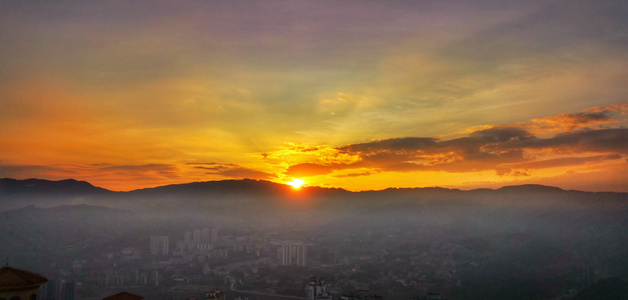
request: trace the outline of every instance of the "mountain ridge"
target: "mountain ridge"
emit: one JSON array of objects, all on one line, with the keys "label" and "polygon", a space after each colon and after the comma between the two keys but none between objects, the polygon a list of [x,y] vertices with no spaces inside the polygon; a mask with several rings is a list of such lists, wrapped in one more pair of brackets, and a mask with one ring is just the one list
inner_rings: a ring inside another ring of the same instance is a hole
[{"label": "mountain ridge", "polygon": [[[25,179],[0,178],[0,194],[12,194],[44,192],[55,194],[83,194],[87,193],[104,194],[123,194],[162,193],[212,191],[236,193],[251,192],[267,192],[276,193],[295,192],[296,190],[288,185],[264,180],[257,180],[253,179],[202,181],[165,185],[154,187],[137,189],[128,191],[114,191],[94,185],[86,181],[81,181],[73,179],[51,180],[33,178]],[[559,187],[536,184],[523,184],[521,185],[507,185],[496,189],[482,188],[463,190],[457,188],[433,187],[420,187],[400,188],[394,187],[378,190],[351,191],[340,188],[333,188],[317,186],[305,186],[299,190],[309,193],[323,194],[332,192],[350,194],[390,192],[416,192],[447,193],[470,192],[569,192],[598,193],[627,194],[623,192],[605,191],[601,192],[576,190],[566,190]]]}]

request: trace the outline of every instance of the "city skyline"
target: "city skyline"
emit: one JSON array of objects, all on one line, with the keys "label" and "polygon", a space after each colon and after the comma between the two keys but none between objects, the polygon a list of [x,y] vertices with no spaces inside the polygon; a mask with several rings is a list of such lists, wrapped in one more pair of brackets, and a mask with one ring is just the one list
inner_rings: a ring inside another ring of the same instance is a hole
[{"label": "city skyline", "polygon": [[189,182],[247,178],[360,191],[400,187],[496,188],[507,185],[541,184],[579,190],[628,192],[628,101],[628,68],[626,3],[622,1],[505,1],[443,2],[421,1],[342,1],[188,2],[184,3],[124,2],[88,3],[77,1],[1,2],[0,7],[0,42],[3,52],[0,63],[0,178],[78,179],[110,190],[123,191]]}]

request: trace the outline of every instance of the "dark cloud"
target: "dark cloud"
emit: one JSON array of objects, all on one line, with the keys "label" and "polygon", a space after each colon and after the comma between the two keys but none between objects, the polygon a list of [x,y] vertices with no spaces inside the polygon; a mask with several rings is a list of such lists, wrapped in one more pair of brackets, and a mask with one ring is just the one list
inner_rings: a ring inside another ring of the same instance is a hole
[{"label": "dark cloud", "polygon": [[513,168],[526,169],[537,169],[559,167],[568,166],[572,166],[595,162],[600,162],[604,160],[608,160],[621,159],[621,155],[615,154],[613,155],[602,155],[583,157],[567,157],[551,159],[528,162],[512,165]]},{"label": "dark cloud", "polygon": [[510,168],[504,167],[497,167],[495,170],[497,175],[502,176],[507,176],[505,175],[511,176],[518,177],[527,176],[531,176],[527,172],[518,170],[514,170]]},{"label": "dark cloud", "polygon": [[276,177],[276,175],[269,173],[248,168],[243,167],[235,164],[225,163],[217,163],[212,162],[208,163],[189,163],[186,165],[193,165],[195,169],[198,169],[207,171],[206,174],[219,175],[230,178],[235,179],[243,179],[247,178],[252,179],[264,179],[268,180]]},{"label": "dark cloud", "polygon": [[405,137],[403,138],[395,138],[379,140],[372,142],[349,145],[337,148],[339,151],[347,153],[356,153],[358,152],[362,153],[379,152],[384,150],[389,151],[417,151],[435,145],[436,139],[432,138],[410,137]]},{"label": "dark cloud", "polygon": [[491,128],[477,131],[472,133],[469,137],[476,138],[484,142],[506,142],[516,140],[526,140],[532,138],[532,134],[528,131],[522,128],[513,126],[496,126]]},{"label": "dark cloud", "polygon": [[176,166],[168,164],[145,164],[143,165],[105,165],[98,168],[99,170],[104,171],[176,171],[178,170]]},{"label": "dark cloud", "polygon": [[213,174],[219,174],[226,177],[237,179],[244,179],[246,178],[259,180],[264,179],[268,180],[276,177],[276,175],[269,173],[242,167],[234,167],[234,168],[223,170]]},{"label": "dark cloud", "polygon": [[523,148],[541,149],[546,148],[559,149],[580,152],[592,151],[593,152],[615,152],[623,154],[628,153],[628,129],[624,128],[618,128],[614,129],[608,129],[588,130],[559,134],[551,138],[529,140],[521,142],[517,146]]},{"label": "dark cloud", "polygon": [[175,165],[167,164],[145,164],[143,165],[104,165],[96,168],[94,171],[98,173],[113,173],[117,175],[121,175],[125,176],[128,175],[137,174],[145,179],[146,173],[151,173],[156,174],[163,177],[170,178],[179,178],[179,169]]},{"label": "dark cloud", "polygon": [[576,129],[584,129],[590,126],[615,123],[619,122],[611,117],[611,107],[597,111],[587,111],[574,114],[563,114],[555,116],[543,118],[533,119],[532,122],[538,124],[540,130],[555,129],[563,129],[568,131],[572,131]]},{"label": "dark cloud", "polygon": [[[621,154],[628,152],[628,129],[591,129],[565,133],[546,138],[540,138],[534,135],[523,126],[512,125],[510,126],[496,126],[476,131],[465,137],[442,141],[435,138],[415,137],[394,138],[364,143],[347,145],[336,148],[340,153],[358,156],[358,161],[351,163],[330,163],[326,164],[304,163],[289,167],[285,174],[293,176],[309,176],[330,174],[335,171],[365,168],[377,171],[409,172],[420,171],[471,172],[495,169],[498,175],[521,176],[530,176],[524,169],[535,169],[577,165],[621,158]],[[569,153],[571,157],[536,160],[534,152]],[[581,116],[584,123],[591,119],[605,119],[603,114],[592,113]],[[600,153],[594,156],[574,157],[579,154]]]},{"label": "dark cloud", "polygon": [[332,177],[340,178],[357,177],[363,176],[367,176],[372,174],[374,173],[366,171],[364,172],[352,173],[339,175],[335,175]]}]

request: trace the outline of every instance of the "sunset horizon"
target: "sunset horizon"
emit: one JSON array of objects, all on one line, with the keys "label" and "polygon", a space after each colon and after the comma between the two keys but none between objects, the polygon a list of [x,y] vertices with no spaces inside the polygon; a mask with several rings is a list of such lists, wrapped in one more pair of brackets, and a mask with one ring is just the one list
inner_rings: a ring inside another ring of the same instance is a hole
[{"label": "sunset horizon", "polygon": [[200,2],[180,4],[162,3],[88,3],[63,1],[55,2],[6,2],[0,5],[0,41],[5,49],[0,64],[0,178],[61,180],[71,178],[112,190],[121,191],[192,182],[247,178],[287,184],[302,180],[298,185],[340,188],[353,191],[440,186],[465,190],[527,184],[541,184],[569,190],[628,192],[628,84],[628,59],[622,1],[544,1],[532,3],[479,1],[475,2],[332,2]]}]

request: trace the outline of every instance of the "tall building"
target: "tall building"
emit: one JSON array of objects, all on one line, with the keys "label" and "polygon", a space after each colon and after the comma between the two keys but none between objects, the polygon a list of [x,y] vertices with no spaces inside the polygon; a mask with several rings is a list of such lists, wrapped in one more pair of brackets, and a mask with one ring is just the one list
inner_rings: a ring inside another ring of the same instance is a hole
[{"label": "tall building", "polygon": [[159,271],[155,270],[151,272],[150,277],[151,284],[157,287],[159,284],[160,278]]},{"label": "tall building", "polygon": [[218,233],[218,228],[212,228],[211,231],[211,238],[210,242],[214,244],[217,243],[219,238]]},{"label": "tall building", "polygon": [[193,241],[197,246],[201,241],[201,230],[199,229],[194,229],[193,232]]},{"label": "tall building", "polygon": [[278,258],[282,266],[306,266],[307,252],[307,247],[304,243],[296,241],[286,241],[281,244],[278,250]]},{"label": "tall building", "polygon": [[41,300],[75,300],[75,289],[76,285],[73,280],[56,279],[48,282],[42,287],[41,292]]},{"label": "tall building", "polygon": [[307,287],[307,300],[332,300],[332,297],[328,294],[327,290],[327,286],[323,278],[316,277],[310,277]]},{"label": "tall building", "polygon": [[49,280],[38,274],[13,268],[8,266],[6,267],[0,268],[0,299],[11,299],[32,300],[36,300],[40,299],[40,295],[39,290],[41,285],[46,283]]},{"label": "tall building", "polygon": [[201,236],[200,243],[205,244],[210,243],[211,241],[211,232],[209,228],[204,228],[202,229],[201,230]]},{"label": "tall building", "polygon": [[167,236],[151,236],[150,241],[150,251],[152,255],[168,255],[169,253],[169,237]]}]

